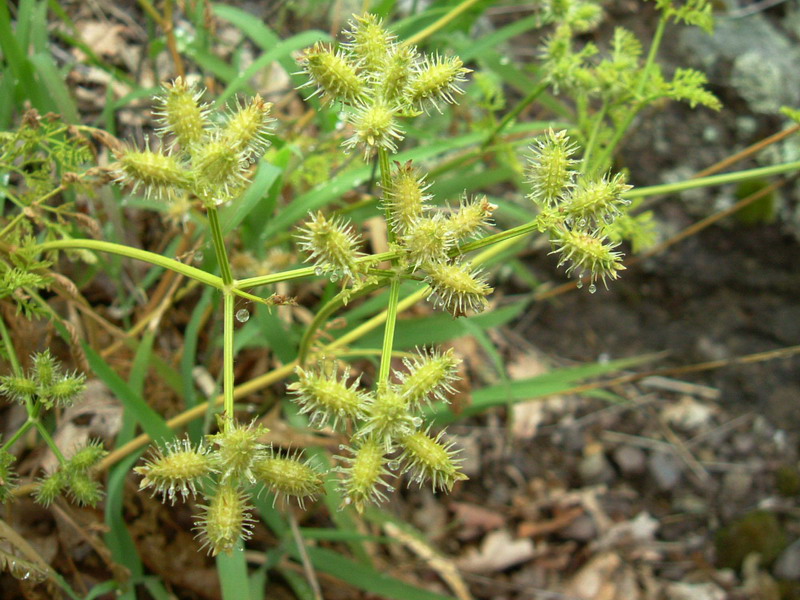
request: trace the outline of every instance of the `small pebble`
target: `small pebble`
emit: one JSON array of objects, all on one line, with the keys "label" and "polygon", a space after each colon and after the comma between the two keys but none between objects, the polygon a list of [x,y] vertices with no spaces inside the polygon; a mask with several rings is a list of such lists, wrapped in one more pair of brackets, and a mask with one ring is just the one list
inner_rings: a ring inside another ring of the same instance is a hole
[{"label": "small pebble", "polygon": [[752,488],[753,478],[751,474],[747,471],[738,469],[727,472],[723,479],[722,490],[723,496],[727,499],[736,500],[740,500],[744,498]]},{"label": "small pebble", "polygon": [[648,462],[648,470],[655,482],[660,491],[669,491],[675,488],[680,479],[683,466],[677,457],[670,453],[656,452],[650,458]]},{"label": "small pebble", "polygon": [[774,575],[779,579],[796,581],[800,581],[800,538],[782,551],[776,561],[774,569]]},{"label": "small pebble", "polygon": [[566,540],[572,540],[580,542],[587,542],[593,540],[597,535],[597,530],[593,520],[589,515],[585,514],[579,516],[567,526],[560,530],[559,535]]},{"label": "small pebble", "polygon": [[614,470],[600,448],[587,447],[587,453],[582,459],[578,467],[580,478],[583,485],[595,485],[608,483],[614,479]]},{"label": "small pebble", "polygon": [[646,468],[646,455],[644,451],[634,446],[621,446],[616,448],[613,454],[613,458],[623,475],[627,477],[634,477],[643,474]]}]

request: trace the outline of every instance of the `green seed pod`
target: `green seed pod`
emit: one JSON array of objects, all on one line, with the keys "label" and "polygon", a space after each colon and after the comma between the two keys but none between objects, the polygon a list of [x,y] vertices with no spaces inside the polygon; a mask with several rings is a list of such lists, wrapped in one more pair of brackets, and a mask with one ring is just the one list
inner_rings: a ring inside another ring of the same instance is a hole
[{"label": "green seed pod", "polygon": [[175,195],[177,190],[187,188],[188,180],[184,166],[178,159],[160,152],[154,152],[149,150],[139,151],[129,149],[118,155],[118,182],[124,184],[132,184],[135,192],[140,187],[144,188],[146,196],[170,199]]},{"label": "green seed pod", "polygon": [[94,506],[101,500],[103,495],[100,483],[92,479],[90,475],[84,472],[77,473],[68,473],[67,478],[67,486],[71,500],[80,506],[86,505]]},{"label": "green seed pod", "polygon": [[221,482],[245,480],[255,484],[256,478],[252,471],[252,464],[265,457],[265,446],[257,441],[269,431],[263,426],[253,427],[253,423],[246,425],[239,423],[233,423],[226,427],[224,431],[207,436],[208,440],[218,447],[214,455],[216,469],[221,473]]},{"label": "green seed pod", "polygon": [[412,415],[409,399],[400,394],[399,387],[391,385],[385,385],[380,387],[367,406],[367,413],[364,424],[357,433],[357,437],[374,439],[383,442],[385,452],[390,452],[394,444],[395,440],[412,432],[422,423],[422,418]]},{"label": "green seed pod", "polygon": [[345,53],[333,50],[320,43],[306,50],[300,60],[304,72],[309,76],[310,81],[300,87],[304,87],[316,84],[317,88],[311,96],[322,94],[346,102],[356,102],[362,98],[366,90],[364,79],[358,72],[356,67],[349,61]]},{"label": "green seed pod", "polygon": [[447,401],[445,394],[451,394],[456,392],[451,383],[459,379],[457,375],[457,370],[461,361],[455,355],[452,348],[443,353],[422,351],[413,359],[404,358],[403,363],[409,372],[397,374],[402,383],[399,389],[399,393],[411,406],[415,407],[433,398],[440,401]]},{"label": "green seed pod", "polygon": [[463,89],[458,86],[466,81],[465,75],[472,70],[464,68],[461,59],[457,57],[443,57],[439,55],[425,56],[413,79],[409,85],[407,98],[409,103],[422,109],[426,108],[426,103],[429,103],[438,109],[437,102],[442,101],[449,103],[455,103],[453,94],[463,94]]},{"label": "green seed pod", "polygon": [[403,473],[412,472],[413,480],[421,486],[424,481],[430,480],[434,493],[438,489],[450,491],[456,481],[468,479],[465,475],[458,470],[459,459],[453,459],[456,453],[452,449],[452,443],[447,444],[441,443],[442,431],[433,439],[429,434],[418,431],[406,436],[402,441],[403,452],[400,459],[405,463]]},{"label": "green seed pod", "polygon": [[58,376],[59,370],[55,359],[50,353],[48,349],[43,352],[34,354],[33,359],[33,368],[34,378],[40,388],[46,388],[52,385]]},{"label": "green seed pod", "polygon": [[619,271],[626,269],[622,263],[622,254],[613,250],[620,244],[607,242],[597,233],[588,233],[574,230],[560,229],[555,232],[555,237],[552,241],[557,248],[550,254],[559,254],[559,266],[570,263],[566,271],[569,276],[574,272],[576,277],[581,278],[588,274],[591,280],[590,293],[596,289],[594,282],[599,279],[607,286],[607,279],[617,279]]},{"label": "green seed pod", "polygon": [[66,483],[65,472],[59,469],[39,480],[38,485],[34,494],[36,501],[47,508],[63,490]]},{"label": "green seed pod", "polygon": [[346,475],[340,489],[344,496],[344,505],[352,505],[361,513],[367,503],[379,503],[387,500],[386,494],[378,487],[383,485],[389,492],[394,489],[381,478],[385,476],[392,476],[391,472],[386,468],[386,461],[383,444],[371,437],[362,441],[360,445],[350,451],[354,454],[352,458],[338,457],[348,465],[338,470]]},{"label": "green seed pod", "polygon": [[279,457],[273,452],[270,456],[255,463],[253,469],[257,479],[278,496],[282,495],[296,498],[302,508],[305,498],[313,500],[316,495],[322,491],[322,476],[310,466],[308,462],[301,462],[297,456],[291,457]]},{"label": "green seed pod", "polygon": [[395,118],[398,108],[381,101],[377,101],[371,104],[358,104],[353,112],[348,113],[347,118],[355,130],[353,135],[341,144],[349,150],[363,144],[365,157],[368,158],[372,152],[378,149],[384,149],[393,153],[397,151],[396,141],[403,139],[404,133],[397,123]]},{"label": "green seed pod", "polygon": [[166,135],[170,134],[174,136],[174,143],[179,145],[184,152],[202,140],[210,124],[208,116],[210,111],[209,105],[200,103],[202,92],[197,91],[179,76],[172,84],[165,84],[163,94],[156,98],[157,108],[154,112],[162,126],[158,129],[159,135]]},{"label": "green seed pod", "polygon": [[430,186],[412,165],[411,160],[403,164],[395,163],[396,168],[391,173],[391,187],[384,191],[384,204],[390,214],[390,223],[394,231],[399,235],[403,235],[422,215],[430,207],[425,204],[432,197],[425,193]]},{"label": "green seed pod", "polygon": [[299,367],[295,370],[300,380],[287,387],[296,395],[295,400],[301,407],[300,414],[310,414],[310,424],[314,427],[323,427],[330,421],[334,429],[340,420],[359,420],[364,418],[364,412],[368,399],[368,395],[358,390],[360,375],[349,387],[346,382],[349,377],[349,368],[339,378],[335,370],[321,368],[318,372],[307,371]]},{"label": "green seed pod", "polygon": [[543,209],[554,207],[562,197],[566,195],[573,186],[576,173],[574,166],[577,161],[571,158],[577,150],[577,146],[567,136],[566,131],[554,132],[550,130],[543,139],[538,140],[535,146],[531,147],[532,154],[529,159],[529,182],[533,191],[527,196]]},{"label": "green seed pod", "polygon": [[92,468],[103,458],[108,454],[101,442],[95,441],[80,449],[69,459],[65,468],[68,473],[77,472],[85,472]]},{"label": "green seed pod", "polygon": [[272,104],[264,101],[260,95],[256,95],[247,105],[239,105],[237,110],[230,115],[222,133],[222,139],[229,147],[232,152],[242,154],[248,162],[253,162],[265,152],[270,143],[267,137],[270,130],[269,124],[274,121],[268,117]]},{"label": "green seed pod", "polygon": [[81,374],[76,374],[61,377],[48,387],[47,394],[49,401],[57,406],[64,407],[70,406],[85,389],[85,375]]},{"label": "green seed pod", "polygon": [[15,462],[15,457],[5,450],[0,449],[0,504],[8,502],[13,499],[13,491],[17,484],[17,476],[12,468]]},{"label": "green seed pod", "polygon": [[419,218],[408,227],[405,234],[401,239],[401,243],[408,252],[409,259],[415,270],[425,264],[445,261],[449,250],[455,246],[456,240],[448,226],[445,217],[438,212],[432,216]]},{"label": "green seed pod", "polygon": [[610,179],[604,178],[597,180],[590,180],[584,177],[579,178],[577,184],[561,206],[569,224],[578,229],[586,230],[609,224],[621,213],[621,207],[630,203],[620,196],[633,186],[625,185],[625,177],[619,173]]},{"label": "green seed pod", "polygon": [[167,443],[164,449],[156,448],[143,466],[137,467],[133,471],[143,476],[139,486],[140,490],[152,488],[153,492],[162,494],[174,504],[176,498],[179,493],[183,501],[191,494],[194,498],[197,492],[197,487],[204,478],[215,471],[210,457],[203,446],[194,448],[188,438],[178,441]]},{"label": "green seed pod", "polygon": [[299,233],[298,237],[302,249],[310,254],[309,259],[316,264],[319,276],[325,272],[346,276],[353,276],[357,269],[356,260],[359,255],[356,249],[362,242],[351,232],[349,224],[339,217],[327,219],[323,213],[319,212],[310,216]]},{"label": "green seed pod", "polygon": [[216,491],[208,505],[202,507],[202,512],[195,524],[198,531],[197,537],[201,539],[201,548],[207,548],[210,555],[215,556],[221,552],[230,554],[240,538],[249,539],[254,522],[250,513],[251,508],[247,503],[244,494],[231,484],[223,484]]},{"label": "green seed pod", "polygon": [[192,159],[192,172],[195,178],[194,192],[201,196],[206,205],[219,205],[229,200],[235,191],[247,182],[245,175],[248,164],[241,152],[232,151],[231,142],[222,136],[218,136],[209,140],[194,151]]},{"label": "green seed pod", "polygon": [[486,196],[476,200],[469,201],[465,195],[460,204],[458,211],[453,214],[446,224],[456,240],[460,241],[472,237],[477,237],[481,229],[492,224],[491,217],[497,206],[489,202]]},{"label": "green seed pod", "polygon": [[377,16],[368,13],[361,16],[356,16],[349,22],[350,28],[345,34],[349,41],[344,46],[358,59],[365,69],[371,72],[379,72],[383,67],[387,57],[394,45],[395,36],[388,32],[383,26],[381,21]]},{"label": "green seed pod", "polygon": [[2,376],[0,379],[0,391],[5,395],[17,403],[24,404],[26,400],[31,398],[37,394],[38,388],[36,383],[33,379],[25,377],[9,376]]},{"label": "green seed pod", "polygon": [[463,316],[469,311],[480,312],[485,309],[488,304],[486,297],[494,290],[485,281],[478,271],[472,272],[468,264],[456,263],[435,263],[427,266],[427,281],[431,288],[428,300],[432,300],[435,306],[444,308],[455,317]]},{"label": "green seed pod", "polygon": [[391,55],[386,58],[385,65],[378,75],[378,81],[377,85],[378,95],[383,101],[389,104],[402,104],[408,92],[408,86],[414,72],[414,65],[417,58],[416,50],[412,47],[404,46],[398,46]]}]

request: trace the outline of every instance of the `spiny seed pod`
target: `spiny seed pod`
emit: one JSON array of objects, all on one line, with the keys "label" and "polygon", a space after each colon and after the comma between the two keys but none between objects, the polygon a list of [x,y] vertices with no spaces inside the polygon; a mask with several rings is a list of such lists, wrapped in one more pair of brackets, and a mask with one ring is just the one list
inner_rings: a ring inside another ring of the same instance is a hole
[{"label": "spiny seed pod", "polygon": [[622,198],[621,194],[633,187],[625,184],[625,177],[619,173],[609,179],[605,177],[598,180],[590,180],[584,177],[579,178],[576,186],[560,207],[566,216],[569,223],[580,229],[593,228],[611,223],[620,213],[620,207],[629,204],[628,200]]},{"label": "spiny seed pod", "polygon": [[107,455],[107,451],[103,447],[101,442],[95,441],[80,449],[69,459],[65,468],[66,472],[84,472],[92,468],[103,458]]},{"label": "spiny seed pod", "polygon": [[432,55],[424,58],[415,76],[409,85],[407,98],[410,103],[421,108],[426,108],[426,101],[438,109],[437,101],[443,101],[451,104],[455,102],[453,95],[464,93],[458,85],[466,81],[465,75],[472,70],[463,67],[462,61],[457,57],[443,57],[439,55]]},{"label": "spiny seed pod", "polygon": [[118,173],[117,182],[124,184],[132,184],[135,192],[142,186],[146,196],[151,197],[170,199],[175,195],[177,190],[187,188],[188,182],[185,167],[176,157],[159,152],[155,152],[148,149],[141,151],[129,149],[118,155]]},{"label": "spiny seed pod", "polygon": [[404,358],[403,363],[409,372],[397,374],[402,382],[399,391],[400,395],[407,400],[412,407],[428,401],[431,397],[440,401],[447,401],[445,394],[451,394],[456,392],[451,383],[458,380],[457,371],[460,361],[455,355],[452,348],[443,353],[422,351],[413,359]]},{"label": "spiny seed pod", "polygon": [[412,415],[409,400],[399,393],[397,386],[383,385],[372,398],[367,408],[367,414],[364,424],[357,433],[357,437],[374,439],[382,442],[386,453],[390,452],[395,440],[410,433],[422,424],[422,418]]},{"label": "spiny seed pod", "polygon": [[38,485],[34,494],[37,502],[46,507],[50,506],[55,499],[61,492],[65,486],[66,482],[65,474],[62,470],[58,470],[39,480]]},{"label": "spiny seed pod", "polygon": [[344,503],[348,505],[352,504],[361,513],[368,502],[377,503],[388,500],[386,496],[379,486],[384,486],[387,491],[391,492],[395,490],[381,478],[384,476],[393,476],[387,468],[383,445],[373,438],[367,438],[358,446],[350,451],[354,454],[352,458],[338,457],[348,465],[339,469],[345,476],[344,480],[341,485],[340,490],[344,495]]},{"label": "spiny seed pod", "polygon": [[195,524],[198,532],[197,537],[201,538],[201,548],[208,548],[208,553],[213,556],[223,552],[230,554],[240,538],[249,539],[254,522],[250,513],[251,507],[247,504],[244,494],[233,485],[229,484],[222,484],[216,491],[208,505],[202,506],[202,512]]},{"label": "spiny seed pod", "polygon": [[309,372],[299,367],[295,370],[300,380],[287,387],[296,395],[295,400],[301,407],[301,414],[310,414],[311,425],[315,427],[323,427],[330,421],[335,429],[340,419],[360,420],[364,418],[364,412],[368,399],[368,395],[358,390],[360,375],[349,387],[346,382],[349,377],[349,370],[344,371],[340,379],[335,371],[322,369],[318,372]]},{"label": "spiny seed pod", "polygon": [[47,399],[53,404],[60,407],[66,407],[71,405],[79,394],[85,390],[85,375],[81,374],[61,376],[58,380],[51,384],[47,390]]},{"label": "spiny seed pod", "polygon": [[25,377],[9,376],[2,376],[0,379],[0,392],[18,403],[23,404],[29,399],[36,395],[38,388],[37,384],[33,379]]},{"label": "spiny seed pod", "polygon": [[455,317],[463,316],[469,311],[480,312],[485,309],[488,304],[486,297],[494,290],[485,281],[478,271],[473,272],[468,264],[456,263],[436,263],[426,266],[427,276],[426,280],[432,290],[427,299],[432,300],[435,306],[444,308]]},{"label": "spiny seed pod", "polygon": [[433,439],[429,434],[418,431],[407,436],[402,441],[403,452],[400,458],[405,464],[403,473],[413,471],[413,480],[421,486],[424,481],[430,480],[434,493],[438,489],[450,491],[456,481],[468,479],[465,475],[458,470],[459,459],[453,459],[456,453],[452,449],[453,443],[445,444],[441,442],[442,431]]},{"label": "spiny seed pod", "polygon": [[34,375],[32,378],[37,381],[38,386],[45,389],[52,385],[59,375],[59,369],[55,358],[50,354],[49,349],[43,352],[34,354],[32,358],[33,360],[33,370]]},{"label": "spiny seed pod", "polygon": [[349,41],[344,46],[360,60],[364,68],[371,72],[379,72],[384,65],[387,56],[394,45],[395,36],[388,32],[383,26],[381,21],[377,16],[368,13],[361,16],[356,16],[349,22],[350,28],[345,34]]},{"label": "spiny seed pod", "polygon": [[576,273],[576,277],[581,278],[588,273],[591,283],[589,291],[594,292],[596,288],[594,282],[599,279],[607,286],[607,279],[614,279],[618,278],[618,272],[626,268],[622,264],[622,254],[613,250],[620,244],[606,243],[598,233],[589,233],[573,230],[561,229],[556,232],[556,237],[553,241],[557,248],[550,254],[559,254],[559,267],[569,261],[570,265],[566,270],[567,274]]},{"label": "spiny seed pod", "polygon": [[322,212],[311,215],[309,220],[305,222],[304,228],[300,230],[298,237],[302,249],[310,254],[308,260],[312,260],[317,266],[320,275],[325,272],[340,273],[351,277],[356,271],[356,260],[359,255],[356,249],[360,244],[360,240],[351,232],[349,224],[340,218],[327,219]]},{"label": "spiny seed pod", "polygon": [[260,95],[256,95],[247,105],[240,104],[235,112],[231,113],[226,123],[221,137],[229,146],[231,151],[235,153],[241,153],[248,162],[252,162],[263,154],[269,146],[270,142],[267,136],[270,130],[269,124],[274,120],[268,117],[273,104],[264,101]]},{"label": "spiny seed pod", "polygon": [[13,490],[17,484],[17,476],[12,467],[15,461],[15,457],[5,450],[0,449],[0,505],[13,499]]},{"label": "spiny seed pod", "polygon": [[227,201],[235,190],[246,183],[245,173],[247,168],[247,163],[242,153],[233,151],[230,144],[224,137],[220,136],[209,140],[204,144],[196,149],[193,155],[192,170],[195,175],[195,192],[202,196],[203,201],[207,204],[218,205]]},{"label": "spiny seed pod", "polygon": [[313,499],[322,489],[322,476],[310,466],[309,461],[301,462],[297,456],[289,457],[281,457],[272,452],[269,456],[255,463],[253,469],[257,479],[278,496],[282,495],[296,498],[302,508],[306,498]]},{"label": "spiny seed pod", "polygon": [[197,487],[204,478],[215,471],[206,449],[202,445],[195,448],[187,438],[179,441],[167,443],[164,450],[156,448],[143,466],[137,467],[133,471],[143,476],[139,486],[140,490],[152,488],[154,493],[158,492],[167,497],[173,505],[178,493],[184,501],[190,495],[195,496],[197,492]]},{"label": "spiny seed pod", "polygon": [[217,434],[207,436],[208,440],[218,447],[214,455],[217,470],[221,473],[221,482],[245,480],[255,483],[256,478],[252,470],[253,463],[262,459],[265,455],[265,446],[257,440],[262,437],[269,431],[261,425],[254,427],[252,423],[246,425],[239,423],[233,423]]},{"label": "spiny seed pod", "polygon": [[574,179],[576,172],[573,166],[578,162],[570,157],[577,151],[577,146],[567,136],[566,131],[554,132],[550,130],[543,139],[538,140],[535,146],[531,147],[532,154],[529,159],[529,182],[532,188],[529,198],[542,208],[552,208],[574,185]]},{"label": "spiny seed pod", "polygon": [[413,47],[399,46],[386,58],[384,66],[377,75],[378,79],[377,88],[379,97],[385,102],[393,105],[405,102],[409,82],[413,74],[413,68],[418,55]]},{"label": "spiny seed pod", "polygon": [[431,186],[425,183],[424,179],[412,165],[411,160],[403,164],[395,163],[396,168],[392,171],[391,187],[384,191],[384,204],[388,210],[392,227],[398,235],[404,234],[430,206],[424,204],[432,197],[425,192]]},{"label": "spiny seed pod", "polygon": [[399,110],[382,101],[378,101],[371,104],[360,104],[356,106],[355,110],[347,115],[347,119],[354,129],[354,134],[341,145],[350,150],[360,145],[364,145],[364,154],[367,159],[372,152],[378,149],[384,149],[393,153],[397,151],[396,141],[403,139],[404,133],[397,123],[395,116]]},{"label": "spiny seed pod", "polygon": [[81,506],[85,505],[94,506],[101,500],[103,495],[100,483],[92,479],[89,474],[82,472],[80,473],[69,473],[67,477],[67,487],[69,491],[70,498],[77,504]]},{"label": "spiny seed pod", "polygon": [[458,211],[451,215],[447,224],[449,229],[452,233],[456,240],[460,241],[470,237],[475,237],[479,234],[481,229],[492,224],[492,214],[497,208],[497,206],[489,202],[486,195],[477,200],[469,201],[465,195],[461,202]]},{"label": "spiny seed pod", "polygon": [[172,84],[165,84],[163,94],[156,98],[157,108],[154,113],[162,125],[157,131],[160,136],[170,134],[174,136],[173,144],[178,144],[184,152],[201,140],[210,124],[208,116],[210,111],[209,105],[199,103],[203,92],[197,91],[179,76]]},{"label": "spiny seed pod", "polygon": [[432,216],[419,218],[406,230],[401,242],[407,251],[409,259],[415,269],[425,264],[443,261],[447,259],[447,252],[454,247],[456,240],[448,227],[446,220],[440,213],[436,213]]},{"label": "spiny seed pod", "polygon": [[323,94],[332,98],[352,103],[361,99],[366,90],[366,85],[363,79],[359,74],[356,67],[347,60],[346,54],[340,51],[335,51],[319,42],[304,52],[300,60],[301,65],[311,81],[300,87],[304,87],[316,84],[317,88],[311,95]]}]

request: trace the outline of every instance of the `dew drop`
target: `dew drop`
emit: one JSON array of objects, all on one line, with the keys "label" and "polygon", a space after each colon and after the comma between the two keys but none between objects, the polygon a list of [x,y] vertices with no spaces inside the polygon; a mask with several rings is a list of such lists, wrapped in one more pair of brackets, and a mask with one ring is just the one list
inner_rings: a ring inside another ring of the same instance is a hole
[{"label": "dew drop", "polygon": [[578,279],[576,282],[576,286],[579,290],[580,289],[583,287],[583,283],[582,279]]},{"label": "dew drop", "polygon": [[246,309],[241,309],[236,312],[235,318],[241,323],[244,323],[248,321],[250,317],[250,312]]},{"label": "dew drop", "polygon": [[396,470],[398,469],[400,465],[399,461],[395,460],[393,460],[388,462],[388,468],[391,470]]},{"label": "dew drop", "polygon": [[594,294],[597,290],[597,288],[595,284],[593,283],[589,285],[588,289],[589,293]]},{"label": "dew drop", "polygon": [[424,420],[420,417],[414,417],[412,420],[412,422],[415,427],[419,427],[422,425],[423,421]]},{"label": "dew drop", "polygon": [[317,276],[322,276],[324,272],[323,268],[320,266],[316,266],[318,267],[315,267],[314,271]]},{"label": "dew drop", "polygon": [[331,273],[330,277],[330,281],[335,283],[336,282],[338,281],[339,277],[339,275],[338,274],[334,272],[335,273]]},{"label": "dew drop", "polygon": [[338,447],[340,451],[342,451],[346,450],[347,446],[344,444],[340,444]]},{"label": "dew drop", "polygon": [[194,257],[194,262],[197,263],[201,263],[204,259],[204,254],[202,250],[199,250],[195,252]]},{"label": "dew drop", "polygon": [[350,497],[346,497],[344,500],[344,504],[346,505],[350,505],[352,503],[352,499]]},{"label": "dew drop", "polygon": [[25,571],[22,575],[21,579],[23,580],[27,580],[30,579],[31,575],[31,572],[29,571]]},{"label": "dew drop", "polygon": [[390,485],[386,485],[386,491],[390,493],[394,493],[396,491],[394,487]]}]

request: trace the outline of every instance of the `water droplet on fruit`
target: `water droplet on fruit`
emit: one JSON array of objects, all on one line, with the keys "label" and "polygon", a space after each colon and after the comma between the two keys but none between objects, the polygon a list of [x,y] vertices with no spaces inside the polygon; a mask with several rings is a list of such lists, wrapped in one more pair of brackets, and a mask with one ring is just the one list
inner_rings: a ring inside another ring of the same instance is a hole
[{"label": "water droplet on fruit", "polygon": [[194,257],[194,261],[197,263],[202,263],[203,259],[204,259],[204,255],[203,251],[199,250],[195,252]]},{"label": "water droplet on fruit", "polygon": [[244,323],[248,321],[250,317],[250,312],[246,309],[241,309],[236,312],[236,318],[240,323]]},{"label": "water droplet on fruit", "polygon": [[597,288],[595,284],[593,282],[588,288],[589,293],[594,294],[597,290]]},{"label": "water droplet on fruit", "polygon": [[576,283],[576,287],[579,289],[581,289],[583,287],[583,283],[582,279],[578,279]]},{"label": "water droplet on fruit", "polygon": [[395,460],[393,460],[388,463],[388,468],[391,470],[396,470],[398,469],[400,465],[399,461]]}]

